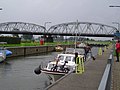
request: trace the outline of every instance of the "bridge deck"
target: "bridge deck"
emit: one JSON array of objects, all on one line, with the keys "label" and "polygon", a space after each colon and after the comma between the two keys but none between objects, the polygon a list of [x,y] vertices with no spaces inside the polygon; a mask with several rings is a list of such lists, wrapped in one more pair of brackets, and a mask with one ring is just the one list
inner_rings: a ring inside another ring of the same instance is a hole
[{"label": "bridge deck", "polygon": [[104,54],[100,56],[96,56],[96,60],[95,61],[91,60],[87,61],[85,64],[85,72],[82,74],[77,74],[73,73],[67,76],[58,82],[53,85],[52,85],[48,88],[46,89],[49,90],[98,90],[99,85],[105,69],[107,63],[107,59],[108,59],[110,53],[110,49],[107,50],[107,51],[103,53]]}]

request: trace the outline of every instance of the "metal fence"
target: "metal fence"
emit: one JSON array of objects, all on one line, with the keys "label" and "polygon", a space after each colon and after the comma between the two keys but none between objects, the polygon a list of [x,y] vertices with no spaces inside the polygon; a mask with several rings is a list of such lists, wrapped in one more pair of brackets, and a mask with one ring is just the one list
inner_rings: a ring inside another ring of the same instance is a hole
[{"label": "metal fence", "polygon": [[113,44],[113,47],[110,53],[110,56],[109,56],[107,64],[103,75],[99,86],[98,89],[99,90],[111,90],[111,83],[112,71],[113,57],[113,53],[115,44],[114,46]]}]

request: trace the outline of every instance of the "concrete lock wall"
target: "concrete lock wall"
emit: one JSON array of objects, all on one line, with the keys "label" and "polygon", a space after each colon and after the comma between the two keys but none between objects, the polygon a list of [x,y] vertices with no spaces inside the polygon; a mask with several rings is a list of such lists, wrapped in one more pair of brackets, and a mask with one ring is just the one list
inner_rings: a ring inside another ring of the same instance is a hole
[{"label": "concrete lock wall", "polygon": [[12,55],[9,57],[22,56],[23,56],[35,54],[44,53],[48,52],[53,51],[55,50],[54,46],[38,46],[36,47],[12,47],[6,48],[11,51],[12,51]]},{"label": "concrete lock wall", "polygon": [[11,48],[6,48],[11,51],[12,51],[12,55],[9,57],[20,56],[24,56],[24,47],[9,47]]},{"label": "concrete lock wall", "polygon": [[[55,46],[31,46],[29,47],[8,47],[10,48],[7,47],[8,50],[12,51],[12,55],[8,57],[24,56],[35,54],[38,54],[42,53],[51,52],[55,50]],[[65,49],[67,47],[74,47],[74,45],[60,45]]]}]

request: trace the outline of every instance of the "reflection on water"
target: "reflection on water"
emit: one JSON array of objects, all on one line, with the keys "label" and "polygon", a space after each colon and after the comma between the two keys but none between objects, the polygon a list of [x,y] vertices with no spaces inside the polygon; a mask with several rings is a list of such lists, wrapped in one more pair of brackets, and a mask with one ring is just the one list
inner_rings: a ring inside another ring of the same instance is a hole
[{"label": "reflection on water", "polygon": [[43,73],[37,76],[38,75],[34,74],[34,70],[42,61],[47,62],[54,59],[54,58],[57,54],[59,52],[52,52],[54,53],[43,54],[45,55],[34,56],[22,57],[16,58],[9,60],[5,61],[7,62],[1,63],[0,64],[0,90],[44,90],[44,88],[48,86],[50,83],[46,75],[44,74]]},{"label": "reflection on water", "polygon": [[11,64],[7,62],[2,63],[4,62],[0,63],[0,78],[6,77],[8,75],[11,68]]}]

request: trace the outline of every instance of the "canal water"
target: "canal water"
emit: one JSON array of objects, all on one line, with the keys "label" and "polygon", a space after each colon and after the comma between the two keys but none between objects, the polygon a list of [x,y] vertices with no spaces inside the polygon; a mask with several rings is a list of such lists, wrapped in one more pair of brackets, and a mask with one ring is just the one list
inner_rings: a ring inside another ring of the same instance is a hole
[{"label": "canal water", "polygon": [[[7,59],[6,63],[0,63],[0,90],[44,90],[46,86],[47,87],[50,83],[50,82],[46,75],[42,73],[43,74],[37,75],[34,73],[34,69],[40,65],[42,61],[43,62],[46,63],[50,61],[51,60],[53,60],[58,53],[61,53],[59,52],[51,52],[51,53],[39,55],[29,56],[23,57],[19,57],[11,59]],[[93,55],[96,55],[96,51],[98,51],[97,47],[92,49]]]},{"label": "canal water", "polygon": [[54,59],[55,56],[57,56],[58,52],[51,52],[53,53],[44,54],[36,56],[32,56],[20,57],[12,59],[7,59],[6,63],[0,63],[0,90],[44,90],[44,88],[48,86],[50,83],[46,75],[42,73],[43,74],[38,75],[34,74],[34,69],[39,66],[42,61],[47,62]]}]

